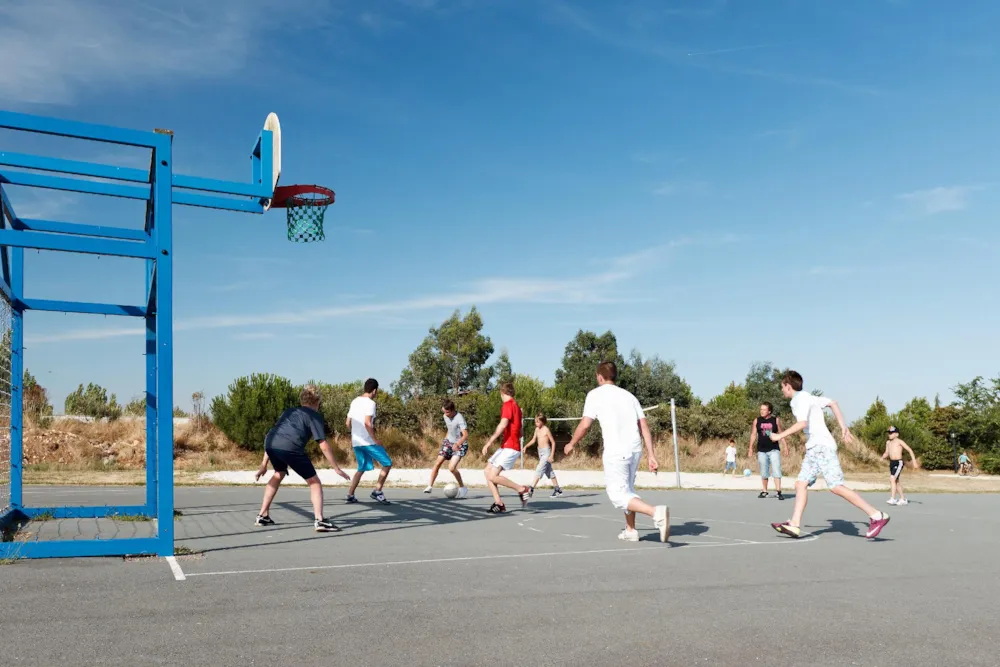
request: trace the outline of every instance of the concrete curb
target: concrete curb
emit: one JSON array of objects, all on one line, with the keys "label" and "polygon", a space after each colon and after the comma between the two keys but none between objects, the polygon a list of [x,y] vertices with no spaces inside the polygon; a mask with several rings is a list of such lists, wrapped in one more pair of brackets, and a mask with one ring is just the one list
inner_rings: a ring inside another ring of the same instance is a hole
[{"label": "concrete curb", "polygon": [[[760,476],[739,477],[725,476],[720,473],[685,473],[681,472],[681,488],[689,489],[756,491],[760,489]],[[604,488],[604,471],[576,470],[557,471],[556,474],[561,486],[580,488]],[[388,485],[398,487],[426,487],[431,471],[427,469],[394,469],[389,473]],[[228,484],[264,484],[270,476],[270,471],[256,483],[254,479],[255,471],[216,471],[201,474],[198,479]],[[675,472],[662,472],[656,475],[649,472],[639,472],[636,481],[636,488],[651,489],[677,489]],[[484,474],[481,469],[459,469],[467,486],[479,488],[486,486]],[[317,472],[324,486],[339,487],[347,486],[348,482],[329,469],[322,469]],[[520,484],[531,484],[534,478],[534,471],[530,469],[515,469],[506,473],[507,477]],[[883,484],[848,480],[848,486],[857,491],[875,491],[888,489],[888,484]],[[439,473],[435,487],[440,488],[455,480],[446,469]],[[284,483],[303,485],[305,480],[290,472]],[[794,487],[795,477],[783,477],[782,488],[791,491]],[[361,486],[370,486],[378,474],[374,472],[366,473]],[[812,488],[817,489],[828,488],[820,479]],[[539,486],[543,489],[550,486],[550,482],[543,479]],[[345,469],[352,476],[356,469]]]}]

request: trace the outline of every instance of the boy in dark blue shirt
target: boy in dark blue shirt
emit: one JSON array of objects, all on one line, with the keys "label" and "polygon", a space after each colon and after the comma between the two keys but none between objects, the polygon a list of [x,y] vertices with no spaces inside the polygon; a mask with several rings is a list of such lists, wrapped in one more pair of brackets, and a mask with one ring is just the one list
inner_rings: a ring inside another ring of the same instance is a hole
[{"label": "boy in dark blue shirt", "polygon": [[276,523],[269,517],[269,508],[289,468],[305,480],[309,487],[314,511],[314,530],[321,532],[333,532],[341,530],[323,517],[323,491],[318,475],[304,447],[312,440],[317,441],[322,452],[334,470],[345,479],[350,478],[339,466],[327,441],[324,419],[319,412],[320,404],[320,394],[315,386],[308,385],[302,389],[300,397],[301,406],[285,410],[265,438],[265,455],[255,478],[259,480],[267,470],[268,460],[274,469],[274,473],[266,485],[261,510],[255,521],[256,526],[267,526]]}]

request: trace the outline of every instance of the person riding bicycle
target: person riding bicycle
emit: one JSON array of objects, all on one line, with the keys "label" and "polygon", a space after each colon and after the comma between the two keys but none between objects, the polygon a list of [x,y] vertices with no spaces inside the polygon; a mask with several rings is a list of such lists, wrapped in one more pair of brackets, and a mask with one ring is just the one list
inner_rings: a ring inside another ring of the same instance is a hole
[{"label": "person riding bicycle", "polygon": [[972,467],[972,463],[970,457],[963,451],[958,460],[959,466],[959,470],[960,474],[967,474],[971,471]]}]

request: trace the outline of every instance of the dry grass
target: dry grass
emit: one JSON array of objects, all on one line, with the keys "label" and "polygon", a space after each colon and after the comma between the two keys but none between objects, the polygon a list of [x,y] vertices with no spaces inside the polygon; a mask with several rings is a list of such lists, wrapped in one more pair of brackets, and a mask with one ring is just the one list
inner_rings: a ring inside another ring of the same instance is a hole
[{"label": "dry grass", "polygon": [[[86,422],[71,420],[55,420],[50,428],[44,429],[29,425],[26,430],[24,441],[26,470],[35,472],[52,471],[78,471],[107,472],[141,470],[145,465],[145,425],[143,421]],[[191,423],[175,427],[175,470],[208,470],[243,469],[256,466],[259,461],[259,456],[240,449],[211,425],[201,426]]]},{"label": "dry grass", "polygon": [[[144,482],[145,448],[145,424],[141,421],[91,422],[56,420],[47,430],[28,425],[25,436],[26,482],[53,477],[70,478],[82,483],[91,478],[105,479],[107,483],[140,484]],[[181,477],[214,470],[254,469],[259,465],[260,454],[245,451],[236,446],[211,424],[201,425],[190,423],[175,427],[175,469]],[[427,467],[434,461],[444,432],[427,429],[428,435],[420,439],[389,428],[379,432],[382,440],[398,468]],[[682,470],[690,472],[717,472],[722,470],[726,441],[710,441],[699,443],[682,438],[678,444]],[[846,473],[882,472],[882,464],[879,457],[862,445],[841,446],[841,462]],[[567,458],[561,454],[564,442],[557,442],[556,464],[561,469],[600,469],[600,459],[580,451]],[[674,458],[672,444],[668,435],[656,444],[656,453],[662,471],[674,471]],[[331,440],[338,462],[346,468],[354,463],[349,441],[343,437]],[[474,437],[465,463],[466,467],[482,467],[486,461],[481,454],[483,438]],[[801,463],[802,448],[793,444],[789,455],[782,458],[785,472],[797,471]],[[745,457],[746,443],[740,443],[738,467],[757,470],[756,461],[748,462]],[[309,453],[318,464],[322,462],[322,453],[315,446]],[[528,450],[526,466],[537,458],[537,449]]]}]

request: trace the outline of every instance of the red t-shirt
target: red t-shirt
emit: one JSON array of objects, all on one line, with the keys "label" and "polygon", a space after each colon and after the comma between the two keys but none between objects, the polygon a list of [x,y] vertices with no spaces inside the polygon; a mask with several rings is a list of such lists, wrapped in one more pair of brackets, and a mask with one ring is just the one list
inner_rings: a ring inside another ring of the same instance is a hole
[{"label": "red t-shirt", "polygon": [[520,451],[520,442],[522,431],[522,413],[521,409],[513,399],[502,404],[501,417],[508,419],[508,424],[504,432],[502,448],[505,448]]}]

